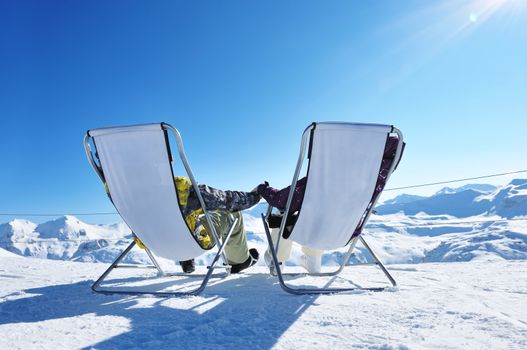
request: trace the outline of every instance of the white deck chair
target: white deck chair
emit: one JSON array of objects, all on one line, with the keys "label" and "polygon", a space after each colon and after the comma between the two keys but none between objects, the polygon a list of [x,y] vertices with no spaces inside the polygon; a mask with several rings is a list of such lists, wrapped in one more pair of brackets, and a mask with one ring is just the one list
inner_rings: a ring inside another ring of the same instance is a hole
[{"label": "white deck chair", "polygon": [[[234,220],[224,240],[217,232],[206,209],[195,179],[185,155],[182,140],[179,131],[168,124],[160,123],[96,129],[87,131],[84,142],[88,159],[103,183],[112,202],[122,218],[131,229],[134,237],[132,242],[92,286],[92,291],[109,294],[151,294],[165,296],[173,296],[189,294],[198,294],[203,291],[221,256],[225,264],[218,266],[226,269],[224,276],[230,273],[230,266],[226,265],[227,260],[224,255],[224,248],[238,220]],[[152,253],[158,256],[176,261],[182,261],[194,258],[205,252],[191,233],[184,219],[179,206],[172,165],[172,155],[169,143],[168,130],[174,134],[177,144],[179,155],[198,197],[212,231],[216,244],[217,252],[205,275],[176,273],[168,274],[161,269]],[[129,265],[119,264],[122,260],[136,244],[136,237],[144,243],[145,249],[153,264],[150,268],[156,268],[161,276],[173,276],[180,275],[203,278],[201,285],[195,289],[187,292],[159,292],[104,289],[100,285],[113,269],[123,267],[137,267],[137,265]],[[90,146],[90,138],[95,146],[95,158]]]},{"label": "white deck chair", "polygon": [[[311,124],[303,133],[300,152],[283,218],[288,217],[294,191],[304,160],[306,145],[309,145],[308,156],[309,160],[307,182],[303,202],[295,225],[290,234],[289,239],[312,248],[330,250],[350,246],[338,270],[326,273],[309,274],[316,276],[334,276],[340,273],[348,263],[356,243],[359,239],[394,287],[396,282],[365,240],[361,234],[353,234],[358,227],[362,227],[368,219],[378,197],[373,196],[382,161],[385,146],[390,134],[396,134],[398,139],[396,154],[388,173],[386,181],[396,166],[402,154],[403,140],[402,132],[392,126],[372,124],[324,122]],[[285,291],[295,294],[322,294],[349,291],[359,289],[378,291],[385,288],[314,288],[292,287],[285,283],[282,270],[277,258],[278,247],[285,230],[286,219],[282,220],[276,245],[272,241],[267,220],[273,208],[269,207],[266,215],[261,214],[280,285]]]}]

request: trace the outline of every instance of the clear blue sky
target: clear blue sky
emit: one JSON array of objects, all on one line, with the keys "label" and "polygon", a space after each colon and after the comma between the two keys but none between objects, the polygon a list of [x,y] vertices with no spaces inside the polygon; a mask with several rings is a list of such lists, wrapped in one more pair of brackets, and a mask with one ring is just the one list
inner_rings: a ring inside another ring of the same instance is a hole
[{"label": "clear blue sky", "polygon": [[[479,175],[527,168],[527,2],[522,0],[442,1],[39,1],[1,1],[0,6],[0,212],[83,212],[114,211],[85,157],[82,142],[86,129],[105,126],[162,121],[170,122],[181,131],[190,162],[199,181],[219,188],[249,190],[265,179],[281,187],[290,182],[298,153],[301,131],[312,121],[334,120],[396,124],[404,133],[408,146],[399,170],[394,175],[390,187]],[[89,218],[91,222],[115,221],[119,219]],[[409,193],[428,193],[428,188]]]}]

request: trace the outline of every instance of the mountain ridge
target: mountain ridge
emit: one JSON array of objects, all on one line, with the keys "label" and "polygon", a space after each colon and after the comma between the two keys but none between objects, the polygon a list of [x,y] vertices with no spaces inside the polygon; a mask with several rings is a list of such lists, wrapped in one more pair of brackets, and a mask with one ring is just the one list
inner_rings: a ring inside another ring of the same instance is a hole
[{"label": "mountain ridge", "polygon": [[[492,191],[482,191],[482,185],[466,186],[451,190],[441,191],[429,197],[407,195],[376,207],[377,214],[373,214],[365,229],[365,233],[382,258],[389,263],[404,263],[454,261],[465,261],[484,258],[495,259],[527,259],[527,225],[521,221],[505,221],[509,218],[527,218],[527,180],[518,179]],[[109,225],[88,224],[73,216],[63,216],[37,225],[25,219],[15,219],[0,225],[0,248],[18,255],[41,258],[90,262],[111,262],[131,242],[131,233],[124,223]],[[267,203],[260,203],[243,213],[245,227],[248,233],[248,244],[263,252],[267,246],[260,214],[267,209]],[[134,249],[125,262],[145,262],[149,260],[144,251]],[[359,262],[367,262],[371,260],[365,250],[359,247],[351,260]],[[325,252],[323,259],[324,264],[338,264],[345,254],[332,255]],[[213,255],[209,252],[196,260],[198,264],[207,264]],[[293,264],[300,260],[300,250],[295,248],[291,257]]]},{"label": "mountain ridge", "polygon": [[[480,215],[498,215],[505,218],[512,218],[519,216],[527,215],[527,179],[515,179],[505,186],[499,187],[494,187],[494,191],[482,191],[483,185],[467,185],[454,189],[446,187],[429,197],[412,199],[406,195],[401,195],[376,207],[376,212],[382,215],[393,214],[401,212],[407,215],[415,215],[421,212],[431,215],[435,215],[448,214],[459,218]],[[397,200],[399,196],[402,200]]]}]

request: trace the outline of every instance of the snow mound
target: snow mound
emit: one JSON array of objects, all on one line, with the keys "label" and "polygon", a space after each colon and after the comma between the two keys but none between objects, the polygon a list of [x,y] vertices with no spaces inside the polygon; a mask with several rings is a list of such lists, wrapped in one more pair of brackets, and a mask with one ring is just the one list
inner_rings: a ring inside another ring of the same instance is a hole
[{"label": "snow mound", "polygon": [[10,252],[1,248],[0,249],[0,258],[8,257],[11,258],[15,257],[19,258],[20,256],[16,254]]}]

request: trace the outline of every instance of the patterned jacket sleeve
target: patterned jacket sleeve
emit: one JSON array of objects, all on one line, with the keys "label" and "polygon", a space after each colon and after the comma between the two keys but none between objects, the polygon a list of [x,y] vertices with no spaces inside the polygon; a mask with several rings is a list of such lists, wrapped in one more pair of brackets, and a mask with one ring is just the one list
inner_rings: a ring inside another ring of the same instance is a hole
[{"label": "patterned jacket sleeve", "polygon": [[[272,187],[266,182],[258,186],[257,191],[270,205],[280,210],[285,210],[286,205],[290,190],[290,186],[284,188],[280,190]],[[306,177],[305,177],[297,181],[291,205],[290,212],[292,213],[300,209],[303,200],[307,179]]]},{"label": "patterned jacket sleeve", "polygon": [[207,210],[226,210],[231,212],[235,212],[247,209],[253,206],[259,202],[261,198],[257,192],[229,191],[224,191],[202,184],[198,185],[198,186]]}]

